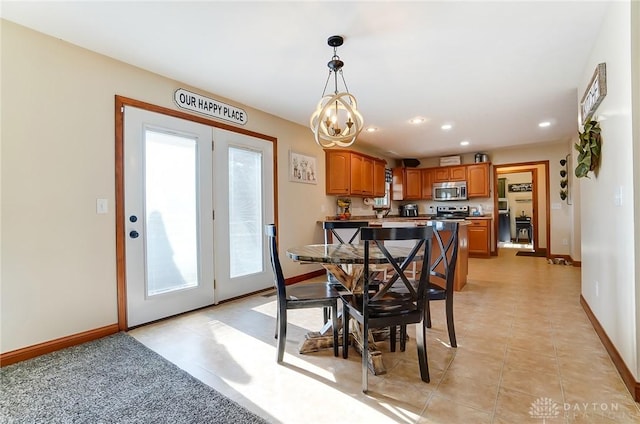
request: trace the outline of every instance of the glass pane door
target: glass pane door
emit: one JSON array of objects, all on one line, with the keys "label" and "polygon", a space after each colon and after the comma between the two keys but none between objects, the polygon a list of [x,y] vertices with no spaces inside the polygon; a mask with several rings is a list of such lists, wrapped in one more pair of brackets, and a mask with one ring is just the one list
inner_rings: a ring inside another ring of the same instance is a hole
[{"label": "glass pane door", "polygon": [[185,120],[127,106],[124,113],[124,218],[126,298],[126,324],[131,327],[213,304],[214,300],[213,201],[212,170],[211,127]]},{"label": "glass pane door", "polygon": [[262,233],[263,222],[262,217],[263,213],[262,190],[262,153],[235,147],[229,147],[229,236],[230,258],[230,277],[233,278],[261,272],[264,268],[263,259]]},{"label": "glass pane door", "polygon": [[198,286],[198,257],[197,194],[197,170],[196,163],[197,147],[195,139],[151,130],[145,130],[145,210],[147,222],[146,237],[146,273],[147,279],[146,290],[147,296],[151,296],[177,290]]}]

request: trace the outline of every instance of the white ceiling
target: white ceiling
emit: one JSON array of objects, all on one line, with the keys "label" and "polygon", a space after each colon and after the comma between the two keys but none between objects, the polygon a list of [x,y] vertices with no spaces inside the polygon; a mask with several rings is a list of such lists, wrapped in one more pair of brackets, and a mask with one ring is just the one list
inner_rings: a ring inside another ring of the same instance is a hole
[{"label": "white ceiling", "polygon": [[[377,133],[362,133],[357,142],[390,157],[425,157],[491,150],[495,148],[567,140],[577,131],[577,88],[608,3],[604,1],[503,1],[337,2],[316,1],[296,2],[125,2],[15,2],[2,0],[0,14],[4,18],[80,46],[307,126],[325,83],[333,50],[326,43],[330,35],[342,35],[346,42],[338,50],[349,91],[356,96],[366,125],[379,128]],[[408,124],[409,119],[419,116],[426,119],[422,125]],[[539,121],[551,121],[549,128],[538,128]],[[439,128],[446,122],[454,125],[448,132]],[[460,147],[461,140],[469,140],[470,146]]]}]

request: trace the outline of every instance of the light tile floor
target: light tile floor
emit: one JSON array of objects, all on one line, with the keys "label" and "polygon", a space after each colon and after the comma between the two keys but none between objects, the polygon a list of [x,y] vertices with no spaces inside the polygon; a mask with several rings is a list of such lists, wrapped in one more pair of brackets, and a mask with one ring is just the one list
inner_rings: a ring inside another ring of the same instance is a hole
[{"label": "light tile floor", "polygon": [[333,357],[331,349],[304,355],[298,354],[297,348],[307,332],[317,330],[322,323],[321,310],[290,310],[285,364],[277,366],[274,334],[276,301],[273,294],[265,293],[187,314],[132,330],[130,334],[149,347],[211,386],[273,423],[520,423],[640,423],[640,410],[627,390],[579,303],[580,289],[580,268],[548,264],[544,258],[514,256],[517,250],[501,249],[499,256],[486,259],[470,259],[468,283],[455,297],[455,318],[458,349],[449,348],[442,302],[432,302],[433,327],[428,333],[428,350],[431,381],[428,385],[420,380],[414,339],[409,340],[406,352],[388,352],[388,342],[379,343],[388,373],[369,378],[370,392],[366,395],[360,391],[360,357],[352,349],[348,360]]}]

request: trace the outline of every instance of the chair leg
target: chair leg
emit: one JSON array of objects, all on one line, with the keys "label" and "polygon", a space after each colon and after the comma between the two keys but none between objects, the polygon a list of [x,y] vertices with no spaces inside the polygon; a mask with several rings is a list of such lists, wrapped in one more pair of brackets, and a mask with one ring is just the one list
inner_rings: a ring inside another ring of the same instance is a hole
[{"label": "chair leg", "polygon": [[426,326],[427,328],[431,328],[432,324],[431,323],[430,304],[429,300],[427,299],[425,307],[426,313]]},{"label": "chair leg", "polygon": [[401,325],[400,336],[400,351],[403,352],[406,350],[407,330],[407,326],[405,325]]},{"label": "chair leg", "polygon": [[362,332],[363,343],[362,350],[362,392],[367,394],[368,388],[368,368],[369,346],[368,327],[368,323],[366,319],[363,321]]},{"label": "chair leg", "polygon": [[457,347],[457,343],[455,333],[454,323],[453,308],[453,296],[447,296],[446,301],[446,313],[447,325],[449,336],[451,346],[455,348]]},{"label": "chair leg", "polygon": [[389,328],[390,346],[390,351],[395,353],[396,349],[396,326],[390,326]]},{"label": "chair leg", "polygon": [[278,318],[277,353],[277,362],[279,363],[283,362],[283,358],[285,349],[286,341],[287,317],[287,313],[286,306],[282,305],[284,306],[280,307]]},{"label": "chair leg", "polygon": [[323,319],[324,319],[323,323],[326,324],[328,321],[330,317],[330,309],[327,307],[323,307]]},{"label": "chair leg", "polygon": [[278,338],[279,320],[279,306],[277,306],[276,311],[276,323],[274,333],[274,338],[276,339]]},{"label": "chair leg", "polygon": [[343,324],[343,358],[346,359],[348,358],[349,340],[349,321],[350,315],[347,307],[343,305],[343,312],[342,316]]},{"label": "chair leg", "polygon": [[423,381],[429,383],[430,379],[428,366],[428,362],[426,340],[426,327],[424,322],[417,324],[418,328],[416,330],[416,341],[417,349],[421,378]]},{"label": "chair leg", "polygon": [[339,356],[339,344],[338,331],[339,333],[337,315],[338,317],[337,308],[337,300],[335,300],[331,308],[332,331],[333,333],[333,342],[334,356],[337,357]]}]

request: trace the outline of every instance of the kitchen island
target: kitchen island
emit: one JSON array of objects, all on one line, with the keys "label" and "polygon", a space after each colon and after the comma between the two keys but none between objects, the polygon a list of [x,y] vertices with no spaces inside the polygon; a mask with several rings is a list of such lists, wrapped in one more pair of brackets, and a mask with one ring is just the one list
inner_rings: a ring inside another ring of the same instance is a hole
[{"label": "kitchen island", "polygon": [[[454,291],[461,291],[466,284],[468,271],[469,243],[468,227],[472,222],[462,219],[455,221],[460,223],[458,234],[458,255],[457,259],[454,283]],[[351,217],[350,221],[368,221],[370,226],[391,226],[395,222],[402,223],[403,226],[408,223],[412,223],[416,225],[430,225],[429,222],[438,220],[432,215],[425,215],[416,217],[407,217],[393,216],[379,219],[374,217]],[[432,243],[432,257],[439,258],[440,251],[437,243]],[[327,221],[340,221],[334,217],[327,217],[326,221],[317,221],[321,225]]]}]

